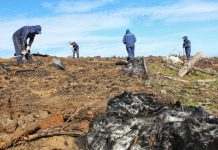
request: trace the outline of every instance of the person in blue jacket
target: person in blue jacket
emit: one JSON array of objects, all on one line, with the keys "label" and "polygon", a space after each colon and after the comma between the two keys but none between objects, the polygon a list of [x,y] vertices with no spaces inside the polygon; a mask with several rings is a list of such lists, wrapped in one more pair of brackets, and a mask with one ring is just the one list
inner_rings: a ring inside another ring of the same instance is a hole
[{"label": "person in blue jacket", "polygon": [[135,44],[136,40],[135,35],[131,33],[129,29],[128,30],[127,28],[126,33],[123,38],[123,43],[126,45],[126,49],[128,54],[127,60],[130,61],[128,60],[133,60],[135,57]]},{"label": "person in blue jacket", "polygon": [[[17,30],[13,35],[13,41],[15,49],[15,53],[17,60],[18,64],[23,63],[22,58],[24,55],[25,57],[30,64],[32,61],[32,56],[30,54],[30,49],[32,44],[34,40],[35,35],[37,34],[41,34],[41,31],[42,29],[40,25],[37,25],[33,26],[24,26]],[[28,40],[29,38],[29,42]]]},{"label": "person in blue jacket", "polygon": [[68,43],[72,46],[73,52],[73,58],[75,58],[75,52],[77,56],[78,59],[79,57],[79,45],[75,42],[70,42]]},{"label": "person in blue jacket", "polygon": [[191,52],[191,44],[190,39],[189,41],[187,36],[184,36],[183,38],[184,42],[183,43],[183,47],[185,50],[186,56],[188,60],[190,60]]}]

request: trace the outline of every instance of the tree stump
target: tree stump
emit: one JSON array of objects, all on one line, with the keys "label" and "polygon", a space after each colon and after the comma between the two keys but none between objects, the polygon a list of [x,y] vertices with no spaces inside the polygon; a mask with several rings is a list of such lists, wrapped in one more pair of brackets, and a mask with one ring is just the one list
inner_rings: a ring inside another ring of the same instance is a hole
[{"label": "tree stump", "polygon": [[127,74],[131,75],[133,74],[137,75],[143,79],[147,79],[149,78],[147,66],[145,61],[143,57],[139,58],[137,58],[133,60],[129,61],[130,62],[126,65],[125,69],[127,73]]}]

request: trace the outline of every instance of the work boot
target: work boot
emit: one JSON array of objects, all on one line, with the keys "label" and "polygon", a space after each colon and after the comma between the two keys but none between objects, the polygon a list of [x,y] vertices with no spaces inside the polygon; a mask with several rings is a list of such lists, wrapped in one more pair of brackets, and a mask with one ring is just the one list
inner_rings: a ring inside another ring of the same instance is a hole
[{"label": "work boot", "polygon": [[32,56],[28,56],[27,61],[29,64],[32,64],[33,62]]},{"label": "work boot", "polygon": [[20,65],[25,63],[21,60],[17,60],[17,65]]},{"label": "work boot", "polygon": [[133,57],[129,57],[129,61],[133,62],[135,58]]},{"label": "work boot", "polygon": [[17,65],[23,64],[24,63],[22,59],[22,56],[18,57],[17,58]]}]

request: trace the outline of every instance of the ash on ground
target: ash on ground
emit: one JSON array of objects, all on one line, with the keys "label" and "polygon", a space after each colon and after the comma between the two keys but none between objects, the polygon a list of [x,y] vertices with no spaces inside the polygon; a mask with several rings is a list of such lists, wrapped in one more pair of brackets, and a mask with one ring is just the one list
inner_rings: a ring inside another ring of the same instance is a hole
[{"label": "ash on ground", "polygon": [[208,113],[199,107],[189,106],[180,106],[179,102],[174,105],[157,102],[157,100],[154,95],[141,93],[139,94],[133,94],[125,92],[124,93],[111,99],[108,103],[107,112],[99,115],[94,118],[90,125],[90,131],[83,139],[84,149],[95,150],[142,150],[146,149],[155,150],[195,150],[218,150],[218,118]]}]

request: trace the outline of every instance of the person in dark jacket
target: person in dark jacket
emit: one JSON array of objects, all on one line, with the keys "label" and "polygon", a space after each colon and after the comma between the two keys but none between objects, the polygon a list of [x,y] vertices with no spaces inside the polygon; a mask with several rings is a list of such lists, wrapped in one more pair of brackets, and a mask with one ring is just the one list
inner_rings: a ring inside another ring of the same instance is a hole
[{"label": "person in dark jacket", "polygon": [[135,44],[136,40],[135,35],[131,33],[129,29],[128,30],[127,28],[126,33],[123,38],[123,42],[126,46],[126,49],[128,53],[128,57],[127,60],[130,61],[128,60],[133,60],[135,56]]},{"label": "person in dark jacket", "polygon": [[79,57],[79,47],[77,43],[75,42],[69,42],[72,47],[73,51],[73,58],[75,58],[75,52],[77,56],[78,59]]},{"label": "person in dark jacket", "polygon": [[[32,56],[30,54],[30,49],[32,44],[34,40],[35,35],[37,34],[41,34],[41,30],[42,30],[40,25],[36,25],[34,26],[24,26],[17,30],[13,35],[13,41],[15,49],[15,53],[17,60],[18,64],[21,63],[23,63],[22,58],[24,55],[28,62],[32,62]],[[28,41],[29,38],[29,43]]]},{"label": "person in dark jacket", "polygon": [[189,41],[187,36],[184,36],[183,38],[184,42],[183,43],[183,47],[185,50],[186,56],[188,60],[190,60],[191,52],[191,44],[190,39]]}]

